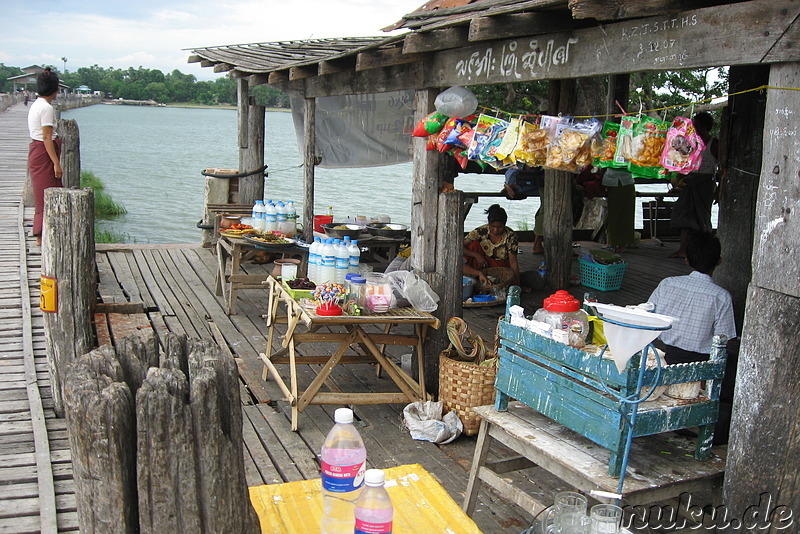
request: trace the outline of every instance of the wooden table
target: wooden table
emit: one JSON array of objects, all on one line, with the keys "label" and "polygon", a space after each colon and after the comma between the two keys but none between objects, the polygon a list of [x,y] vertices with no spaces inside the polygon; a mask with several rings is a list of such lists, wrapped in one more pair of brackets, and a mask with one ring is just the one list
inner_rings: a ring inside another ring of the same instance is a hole
[{"label": "wooden table", "polygon": [[[474,509],[479,485],[482,481],[535,516],[553,502],[542,502],[525,493],[503,478],[502,474],[539,465],[582,493],[597,491],[616,494],[619,479],[609,476],[607,468],[610,453],[586,438],[549,419],[520,402],[510,402],[507,411],[498,411],[492,406],[484,406],[473,409],[482,419],[471,468],[463,509],[469,516]],[[679,497],[683,493],[691,493],[709,489],[718,494],[723,478],[727,446],[713,448],[710,460],[700,462],[691,457],[695,447],[693,439],[670,433],[640,437],[634,441],[622,494],[626,503],[632,506],[665,501]],[[495,439],[516,452],[519,456],[488,465],[486,461],[490,446]],[[615,501],[593,494],[596,499],[606,502]]]},{"label": "wooden table", "polygon": [[[426,400],[424,365],[424,342],[428,327],[439,328],[440,322],[434,315],[409,308],[395,308],[384,314],[357,316],[320,316],[312,309],[308,309],[292,298],[279,281],[269,275],[267,282],[269,289],[269,304],[266,318],[268,329],[266,354],[259,354],[265,366],[263,378],[267,381],[270,371],[292,407],[292,430],[298,430],[298,414],[310,404],[340,405],[361,404],[404,403]],[[369,393],[321,392],[320,388],[336,365],[348,363],[378,363],[398,388],[400,392]],[[384,353],[385,344],[415,347],[417,351],[418,382],[410,376]],[[331,356],[299,355],[295,347],[304,342],[325,342],[338,344]],[[323,364],[323,368],[304,392],[298,390],[297,368],[298,364]],[[279,321],[288,323],[279,351],[273,350],[276,326]],[[414,335],[391,333],[391,328],[398,325],[413,325]],[[275,366],[279,363],[289,364],[289,385],[285,382]],[[346,354],[353,344],[361,346],[362,353]],[[287,315],[278,317],[281,303]],[[318,332],[325,326],[330,331]]]},{"label": "wooden table", "polygon": [[[413,534],[424,532],[470,534],[480,534],[480,530],[470,518],[466,516],[440,484],[420,465],[412,464],[385,469],[386,487],[394,508],[393,529],[394,534]],[[319,533],[320,529],[322,510],[321,481],[314,479],[276,484],[257,486],[249,488],[251,502],[258,515],[262,534],[271,534]]]},{"label": "wooden table", "polygon": [[[267,244],[261,245],[255,245],[242,238],[220,235],[216,246],[218,267],[215,279],[215,295],[222,296],[225,303],[226,311],[229,315],[236,314],[236,302],[238,289],[263,289],[263,284],[267,279],[267,274],[241,274],[241,264],[247,255],[259,250],[281,254],[284,256],[300,256],[307,259],[308,249],[303,247],[282,245],[272,246]],[[298,276],[302,275],[306,263],[304,260],[298,270]],[[227,267],[228,259],[230,259],[230,273]]]}]

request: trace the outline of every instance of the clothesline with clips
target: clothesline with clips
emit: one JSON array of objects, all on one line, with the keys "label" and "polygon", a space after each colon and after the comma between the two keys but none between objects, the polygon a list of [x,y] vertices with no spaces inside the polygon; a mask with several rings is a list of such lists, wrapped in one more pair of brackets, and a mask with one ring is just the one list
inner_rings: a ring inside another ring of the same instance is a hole
[{"label": "clothesline with clips", "polygon": [[[691,102],[661,107],[647,110],[641,110],[641,104],[637,115],[664,112],[678,108],[691,108],[690,115],[693,115],[694,106],[715,100],[757,91],[762,92],[769,90],[779,90],[800,91],[800,87],[782,87],[766,85],[756,87],[723,95],[711,97]],[[538,118],[546,114],[523,114],[507,112],[506,111],[480,105],[480,109],[496,116],[502,114],[512,117],[518,117],[522,119],[533,118]],[[606,118],[616,118],[631,115],[634,113],[629,113],[617,102],[622,112],[614,114],[573,116],[573,118],[579,119]]]}]

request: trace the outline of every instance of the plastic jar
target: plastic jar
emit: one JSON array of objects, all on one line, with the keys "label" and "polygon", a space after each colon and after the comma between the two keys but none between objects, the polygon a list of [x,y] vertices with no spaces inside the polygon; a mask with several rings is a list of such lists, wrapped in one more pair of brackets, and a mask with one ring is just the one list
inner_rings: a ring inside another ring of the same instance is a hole
[{"label": "plastic jar", "polygon": [[589,329],[588,315],[581,307],[580,301],[564,290],[560,290],[544,300],[543,307],[534,314],[533,319],[551,325],[554,333],[553,338],[560,341],[566,341],[571,346],[578,348],[584,347]]},{"label": "plastic jar", "polygon": [[392,287],[390,282],[384,273],[377,273],[373,272],[366,275],[365,301],[367,309],[373,313],[386,313],[392,304]]}]

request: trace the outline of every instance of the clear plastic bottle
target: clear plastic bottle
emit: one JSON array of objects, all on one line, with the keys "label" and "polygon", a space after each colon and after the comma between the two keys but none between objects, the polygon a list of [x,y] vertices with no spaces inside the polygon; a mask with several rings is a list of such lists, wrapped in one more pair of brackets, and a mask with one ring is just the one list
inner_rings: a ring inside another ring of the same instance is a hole
[{"label": "clear plastic bottle", "polygon": [[328,434],[321,450],[321,471],[323,502],[323,511],[321,525],[321,534],[350,534],[354,533],[355,513],[355,503],[361,492],[365,474],[366,452],[363,440],[358,431],[353,425],[353,412],[348,408],[338,408],[335,412],[335,424]]},{"label": "clear plastic bottle", "polygon": [[263,232],[263,225],[265,212],[265,208],[263,200],[256,200],[252,210],[253,228],[259,231]]},{"label": "clear plastic bottle", "polygon": [[321,249],[321,260],[318,278],[315,282],[319,283],[334,282],[336,273],[335,263],[336,259],[336,249],[333,243],[333,239],[328,238]]},{"label": "clear plastic bottle", "polygon": [[264,232],[270,233],[277,230],[276,213],[276,209],[273,203],[270,200],[265,207],[265,221]]},{"label": "clear plastic bottle", "polygon": [[288,201],[286,204],[286,209],[287,231],[283,233],[289,237],[293,237],[296,233],[296,221],[297,217],[296,208],[293,201]]},{"label": "clear plastic bottle", "polygon": [[336,283],[343,284],[345,283],[346,276],[349,271],[349,264],[350,260],[349,249],[350,238],[346,235],[343,240],[338,244],[336,255]]},{"label": "clear plastic bottle", "polygon": [[360,256],[361,252],[357,240],[352,240],[349,246],[349,264],[348,273],[359,273],[359,268]]},{"label": "clear plastic bottle", "polygon": [[355,534],[392,534],[393,505],[390,497],[384,486],[385,475],[382,469],[368,469],[365,475],[365,486],[356,502],[355,509]]},{"label": "clear plastic bottle", "polygon": [[312,281],[316,282],[318,278],[318,272],[321,259],[320,252],[321,242],[320,238],[315,236],[313,241],[309,247],[309,250],[307,264],[307,277]]},{"label": "clear plastic bottle", "polygon": [[286,215],[285,206],[283,202],[279,201],[276,205],[276,230],[283,234],[286,226]]}]

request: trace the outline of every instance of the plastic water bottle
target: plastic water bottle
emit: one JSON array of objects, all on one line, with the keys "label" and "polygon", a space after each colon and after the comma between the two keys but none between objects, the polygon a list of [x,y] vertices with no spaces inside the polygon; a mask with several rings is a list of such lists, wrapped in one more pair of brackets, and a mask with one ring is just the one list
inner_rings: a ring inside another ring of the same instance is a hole
[{"label": "plastic water bottle", "polygon": [[285,205],[279,201],[276,205],[276,230],[284,234],[286,225],[286,216]]},{"label": "plastic water bottle", "polygon": [[335,424],[327,436],[321,450],[321,471],[323,502],[323,511],[321,525],[321,534],[353,534],[355,519],[355,503],[361,492],[365,474],[366,450],[362,439],[358,431],[353,425],[353,412],[348,408],[338,408],[335,412]]},{"label": "plastic water bottle", "polygon": [[309,247],[308,259],[307,262],[307,277],[312,281],[317,281],[320,262],[321,259],[320,252],[321,243],[320,238],[315,236],[313,241]]},{"label": "plastic water bottle", "polygon": [[263,232],[264,230],[264,226],[265,208],[263,200],[256,200],[252,210],[253,226],[256,230]]},{"label": "plastic water bottle", "polygon": [[343,240],[338,244],[336,255],[336,283],[343,284],[345,283],[345,278],[349,271],[350,259],[349,244],[350,246],[350,238],[346,235]]},{"label": "plastic water bottle", "polygon": [[359,273],[359,268],[360,256],[361,252],[357,240],[351,240],[348,251],[349,253],[349,264],[348,273]]},{"label": "plastic water bottle", "polygon": [[287,232],[284,232],[287,236],[292,237],[296,234],[296,221],[297,217],[296,208],[293,201],[287,201],[286,206]]},{"label": "plastic water bottle", "polygon": [[336,263],[336,249],[333,243],[333,239],[327,239],[324,244],[321,250],[321,262],[319,270],[319,280],[314,281],[318,283],[334,282],[336,274],[335,261]]},{"label": "plastic water bottle", "polygon": [[276,208],[270,200],[266,205],[265,210],[265,226],[264,230],[267,234],[277,230],[276,215]]},{"label": "plastic water bottle", "polygon": [[383,534],[392,532],[393,514],[393,506],[389,495],[384,486],[385,478],[384,471],[379,469],[368,469],[365,475],[365,486],[356,502],[354,514],[355,518],[355,534],[379,533]]},{"label": "plastic water bottle", "polygon": [[542,261],[538,269],[538,273],[543,280],[544,280],[547,274],[547,266],[545,261]]}]

